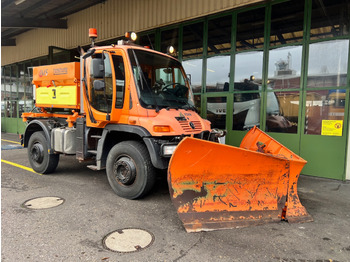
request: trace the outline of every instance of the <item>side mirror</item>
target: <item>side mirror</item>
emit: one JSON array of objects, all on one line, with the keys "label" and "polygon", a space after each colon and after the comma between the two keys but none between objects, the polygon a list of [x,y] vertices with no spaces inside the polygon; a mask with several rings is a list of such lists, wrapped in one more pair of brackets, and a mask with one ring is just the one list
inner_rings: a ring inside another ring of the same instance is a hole
[{"label": "side mirror", "polygon": [[91,56],[95,53],[95,49],[89,49],[85,54],[84,51],[81,47],[79,51],[81,53],[79,54],[83,56],[83,59],[85,59]]},{"label": "side mirror", "polygon": [[103,78],[104,76],[104,63],[103,59],[99,58],[94,58],[93,57],[92,62],[93,78]]},{"label": "side mirror", "polygon": [[105,89],[105,82],[102,80],[94,80],[93,85],[94,90],[97,91],[104,91]]}]

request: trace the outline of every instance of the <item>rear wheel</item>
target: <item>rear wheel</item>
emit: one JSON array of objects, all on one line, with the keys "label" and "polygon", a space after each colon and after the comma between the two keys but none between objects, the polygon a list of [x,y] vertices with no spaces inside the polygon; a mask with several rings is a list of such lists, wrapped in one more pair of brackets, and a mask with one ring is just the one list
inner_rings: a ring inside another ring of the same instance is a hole
[{"label": "rear wheel", "polygon": [[152,188],[155,182],[155,169],[152,165],[148,150],[144,144],[136,141],[127,141],[116,144],[110,151],[107,158],[106,169],[108,179],[111,186],[114,191],[118,196],[129,199],[136,199],[145,196]]},{"label": "rear wheel", "polygon": [[29,161],[34,171],[39,173],[46,174],[54,172],[58,164],[59,160],[59,154],[48,154],[48,142],[43,131],[33,133],[29,140],[28,147],[28,155]]}]

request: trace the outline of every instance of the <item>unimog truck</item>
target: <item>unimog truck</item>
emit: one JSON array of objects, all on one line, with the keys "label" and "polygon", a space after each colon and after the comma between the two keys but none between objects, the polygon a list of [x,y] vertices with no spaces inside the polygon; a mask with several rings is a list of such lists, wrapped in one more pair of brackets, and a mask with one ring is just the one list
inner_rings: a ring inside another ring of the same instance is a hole
[{"label": "unimog truck", "polygon": [[[96,163],[88,167],[95,170],[106,169],[108,179],[114,191],[121,197],[132,199],[143,197],[152,187],[155,179],[155,169],[167,169],[170,158],[177,145],[183,137],[190,136],[205,139],[213,138],[209,121],[203,119],[197,114],[188,80],[180,62],[169,55],[136,45],[129,39],[119,41],[117,45],[98,47],[94,45],[86,52],[81,51],[80,63],[78,62],[33,67],[33,83],[35,87],[35,109],[31,112],[22,114],[27,125],[23,138],[23,145],[28,148],[28,155],[32,168],[39,173],[51,173],[56,169],[60,154],[75,154],[77,160],[82,161],[94,159]],[[92,33],[90,37],[97,37]]]},{"label": "unimog truck", "polygon": [[135,39],[136,35],[132,33],[125,34],[129,39],[119,41],[116,45],[96,47],[94,41],[97,35],[95,30],[90,30],[90,36],[93,40],[91,47],[87,52],[80,48],[80,62],[39,66],[33,68],[33,83],[35,87],[35,108],[30,112],[23,113],[22,118],[27,124],[25,131],[21,138],[23,146],[28,148],[28,156],[31,166],[36,172],[46,174],[54,172],[59,162],[60,154],[74,155],[78,161],[94,161],[88,167],[94,170],[106,169],[108,180],[113,190],[118,196],[129,199],[136,199],[145,196],[153,187],[157,169],[168,170],[168,180],[170,196],[185,227],[188,232],[229,228],[285,220],[293,222],[303,222],[312,220],[300,202],[297,193],[297,183],[300,172],[306,161],[301,158],[255,127],[248,132],[239,148],[217,143],[218,138],[224,135],[223,131],[211,129],[210,122],[200,117],[196,111],[189,81],[180,62],[170,55],[135,45],[130,39]]}]

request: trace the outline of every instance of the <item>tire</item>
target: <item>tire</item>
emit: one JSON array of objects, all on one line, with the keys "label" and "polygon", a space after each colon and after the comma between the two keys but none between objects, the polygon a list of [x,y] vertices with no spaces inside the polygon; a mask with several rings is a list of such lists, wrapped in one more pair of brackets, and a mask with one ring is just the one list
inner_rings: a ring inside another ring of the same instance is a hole
[{"label": "tire", "polygon": [[110,151],[107,158],[106,171],[109,183],[116,194],[121,197],[129,199],[136,199],[144,197],[153,187],[155,182],[155,169],[152,164],[149,153],[145,145],[136,141],[124,141],[115,145]]},{"label": "tire", "polygon": [[58,164],[59,160],[59,154],[48,154],[48,142],[43,131],[33,133],[29,140],[28,147],[28,155],[29,161],[34,171],[42,174],[46,174],[54,172]]}]

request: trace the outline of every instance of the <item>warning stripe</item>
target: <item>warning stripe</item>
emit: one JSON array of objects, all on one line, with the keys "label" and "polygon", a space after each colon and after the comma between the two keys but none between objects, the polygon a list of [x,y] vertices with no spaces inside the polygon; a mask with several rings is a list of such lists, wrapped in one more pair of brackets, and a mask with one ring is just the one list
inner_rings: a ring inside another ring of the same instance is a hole
[{"label": "warning stripe", "polygon": [[22,143],[15,141],[14,141],[3,139],[0,140],[11,143],[20,144]]},{"label": "warning stripe", "polygon": [[17,167],[25,170],[28,171],[32,172],[36,174],[43,175],[41,174],[36,172],[31,168],[18,164],[5,160],[1,159],[1,162]]}]

